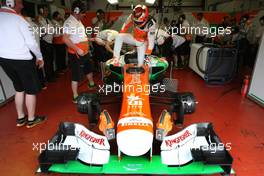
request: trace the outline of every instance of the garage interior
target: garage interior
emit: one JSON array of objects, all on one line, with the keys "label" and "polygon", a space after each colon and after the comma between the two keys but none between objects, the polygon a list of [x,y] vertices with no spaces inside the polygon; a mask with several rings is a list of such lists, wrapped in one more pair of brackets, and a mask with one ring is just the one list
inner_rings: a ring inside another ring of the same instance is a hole
[{"label": "garage interior", "polygon": [[[107,20],[114,21],[110,28],[119,32],[121,27],[132,10],[138,4],[146,4],[149,8],[149,12],[156,19],[157,29],[164,27],[164,18],[168,19],[169,23],[173,20],[177,21],[180,15],[184,14],[190,25],[195,24],[197,14],[202,13],[204,18],[211,27],[220,27],[225,17],[236,20],[237,32],[232,31],[232,35],[240,32],[239,24],[242,17],[248,16],[247,22],[250,26],[246,35],[246,44],[242,46],[232,40],[227,41],[219,36],[206,36],[207,40],[200,43],[195,43],[195,34],[191,39],[189,45],[189,53],[186,57],[187,65],[179,59],[175,60],[179,55],[166,58],[169,64],[163,76],[177,81],[177,92],[191,92],[195,97],[196,105],[194,113],[185,115],[182,128],[175,125],[169,134],[174,134],[193,124],[207,122],[212,123],[215,131],[223,143],[232,143],[230,153],[233,159],[232,168],[235,173],[233,175],[243,176],[251,175],[262,176],[264,172],[264,145],[264,137],[262,129],[264,125],[263,119],[264,115],[264,83],[263,79],[264,53],[264,36],[256,36],[261,27],[263,33],[264,29],[259,20],[264,14],[264,0],[251,1],[243,0],[157,0],[152,4],[147,3],[143,0],[120,0],[116,2],[109,0],[84,0],[86,12],[82,21],[85,27],[92,26],[92,20],[96,15],[96,10],[101,9],[105,12]],[[37,173],[39,166],[38,158],[40,154],[39,150],[34,149],[34,145],[47,143],[55,134],[61,122],[69,122],[81,124],[98,134],[103,135],[96,125],[91,125],[86,114],[79,113],[76,104],[72,103],[71,78],[71,71],[68,67],[58,74],[55,81],[49,81],[37,96],[37,103],[36,114],[43,114],[48,117],[47,121],[33,128],[19,127],[15,126],[17,114],[14,100],[15,92],[12,82],[0,66],[0,119],[1,123],[0,134],[1,141],[0,160],[0,172],[2,176],[12,175],[16,176],[33,175],[44,175],[48,173]],[[64,16],[66,12],[70,11],[73,0],[22,0],[30,18],[35,19],[39,14],[39,7],[47,6],[49,11],[50,20],[53,13],[57,11]],[[94,72],[93,76],[95,85],[103,85],[101,64],[91,55],[94,60]],[[102,105],[103,109],[107,110],[117,125],[121,103],[117,105]],[[79,94],[83,92],[96,93],[98,88],[88,88],[89,83],[82,74],[82,80],[79,84],[78,89]],[[161,112],[165,107],[153,104],[150,109],[154,127],[159,119]],[[117,145],[110,142],[111,148],[111,154],[117,155]],[[154,55],[163,55],[157,45],[153,50]],[[159,151],[159,145],[154,143],[154,152]],[[63,175],[58,173],[50,173],[47,175]],[[88,40],[94,36],[88,35]],[[58,68],[54,62],[55,71]],[[77,175],[68,173],[64,175]],[[201,46],[205,47],[198,51]],[[126,45],[123,49],[130,47]],[[66,55],[66,65],[68,60]]]}]

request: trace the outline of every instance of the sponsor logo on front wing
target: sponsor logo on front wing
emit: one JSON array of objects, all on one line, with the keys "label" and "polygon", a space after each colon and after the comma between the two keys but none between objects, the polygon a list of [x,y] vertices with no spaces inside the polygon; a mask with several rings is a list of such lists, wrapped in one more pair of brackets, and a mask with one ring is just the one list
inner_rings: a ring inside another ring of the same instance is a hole
[{"label": "sponsor logo on front wing", "polygon": [[193,135],[188,131],[190,130],[186,130],[183,134],[179,136],[174,138],[174,139],[169,140],[165,140],[165,143],[167,147],[173,147],[171,146],[175,144],[179,144],[179,143],[184,141],[185,140],[189,137]]},{"label": "sponsor logo on front wing", "polygon": [[102,138],[98,138],[94,137],[82,130],[79,135],[80,137],[86,140],[87,140],[92,143],[97,143],[97,144],[105,146],[104,141],[104,139]]}]

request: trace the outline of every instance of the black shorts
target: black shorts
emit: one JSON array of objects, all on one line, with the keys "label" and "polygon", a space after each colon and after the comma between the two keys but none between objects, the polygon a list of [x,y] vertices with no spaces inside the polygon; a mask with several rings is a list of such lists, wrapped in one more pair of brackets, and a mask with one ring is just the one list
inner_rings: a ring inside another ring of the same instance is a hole
[{"label": "black shorts", "polygon": [[94,51],[95,59],[99,61],[100,62],[105,62],[112,58],[113,58],[113,54],[110,52],[106,50],[105,46],[99,45],[95,42],[93,43]]},{"label": "black shorts", "polygon": [[164,42],[159,48],[161,49],[161,55],[167,59],[168,59],[172,56],[172,52],[171,47],[173,43],[173,41],[172,37],[168,37]]},{"label": "black shorts", "polygon": [[187,39],[184,43],[179,46],[174,50],[174,54],[183,55],[190,55],[190,41],[187,41]]},{"label": "black shorts", "polygon": [[78,83],[81,79],[82,72],[85,75],[92,73],[93,69],[93,65],[91,60],[89,54],[85,55],[86,56],[81,56],[77,57],[77,55],[73,54],[69,54],[69,65],[71,69],[72,73],[72,81],[77,81]]},{"label": "black shorts", "polygon": [[14,87],[17,92],[25,92],[26,94],[35,95],[41,90],[41,85],[38,76],[35,63],[33,60],[15,60],[0,58],[0,64],[7,75],[12,81]]}]

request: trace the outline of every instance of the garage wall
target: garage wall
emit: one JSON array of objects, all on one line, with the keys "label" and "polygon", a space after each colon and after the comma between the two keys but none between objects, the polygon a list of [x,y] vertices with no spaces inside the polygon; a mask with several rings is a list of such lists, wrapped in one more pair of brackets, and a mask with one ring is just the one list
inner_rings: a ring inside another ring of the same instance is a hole
[{"label": "garage wall", "polygon": [[42,0],[23,0],[26,2],[34,3],[35,5],[35,13],[36,11],[35,15],[38,15],[37,10],[38,12],[38,5],[45,5],[43,4],[49,5],[51,12],[51,14],[56,11],[58,11],[62,14],[64,14],[64,9],[66,8],[70,8],[71,6],[72,0],[64,0],[64,4],[66,5],[62,5],[62,4],[61,0],[54,0],[51,2],[50,2],[46,0],[45,2]]},{"label": "garage wall", "polygon": [[216,10],[219,11],[232,12],[249,11],[253,9],[259,9],[264,8],[264,1],[262,0],[235,0],[233,1],[224,3],[217,5],[217,6]]},{"label": "garage wall", "polygon": [[[202,5],[202,0],[183,0],[181,4],[175,3],[178,1],[168,0],[164,0],[164,6],[171,6],[171,8],[167,9],[166,7],[165,12],[169,13],[173,12],[173,8],[172,7],[179,7],[184,11],[199,11],[203,10]],[[145,2],[145,0],[119,0],[119,5],[118,3],[119,9],[120,10],[125,11],[129,11],[135,6],[138,4],[144,4]],[[106,7],[108,3],[107,4],[107,0],[91,0],[87,2],[90,4],[90,9],[88,10],[95,11],[98,9],[102,9],[105,10]],[[108,10],[116,10],[116,6],[110,6],[112,5],[108,6]]]},{"label": "garage wall", "polygon": [[53,5],[58,7],[62,7],[60,8],[65,7],[70,7],[71,5],[71,0],[64,0],[64,4],[66,5],[62,5],[62,4],[61,0],[54,0],[52,4]]}]

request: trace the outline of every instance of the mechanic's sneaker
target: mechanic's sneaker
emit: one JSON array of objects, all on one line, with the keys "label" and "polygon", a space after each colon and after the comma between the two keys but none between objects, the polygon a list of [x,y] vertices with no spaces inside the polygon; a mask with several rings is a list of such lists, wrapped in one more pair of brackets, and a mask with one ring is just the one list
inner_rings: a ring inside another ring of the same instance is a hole
[{"label": "mechanic's sneaker", "polygon": [[20,127],[24,126],[27,122],[27,115],[24,116],[24,117],[16,120],[17,122],[16,126],[19,127]]},{"label": "mechanic's sneaker", "polygon": [[47,117],[45,116],[35,116],[35,119],[32,121],[28,121],[27,124],[27,128],[31,128],[42,123],[47,120]]},{"label": "mechanic's sneaker", "polygon": [[78,96],[76,96],[72,98],[72,102],[75,104],[77,104],[77,102]]}]

